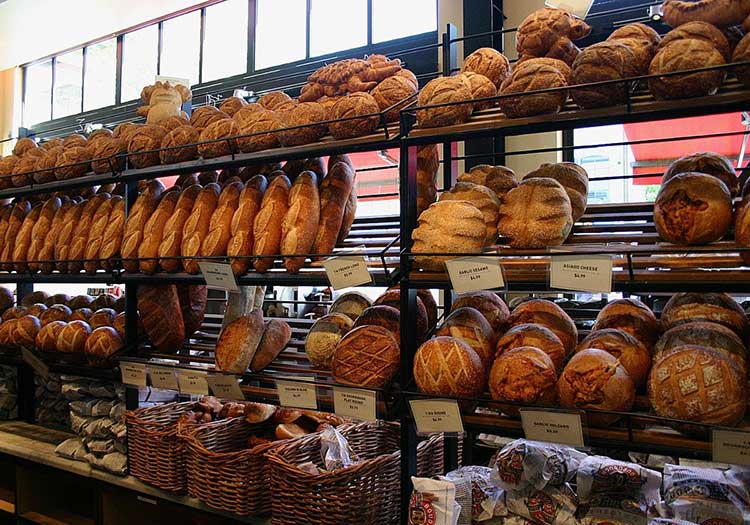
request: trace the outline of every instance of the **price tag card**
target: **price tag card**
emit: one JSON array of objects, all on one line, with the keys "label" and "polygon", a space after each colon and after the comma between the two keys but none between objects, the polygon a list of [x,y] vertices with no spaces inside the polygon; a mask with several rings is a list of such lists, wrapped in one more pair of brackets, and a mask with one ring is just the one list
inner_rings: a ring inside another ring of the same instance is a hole
[{"label": "price tag card", "polygon": [[276,383],[280,406],[318,410],[316,386],[297,382],[276,380]]},{"label": "price tag card", "polygon": [[38,357],[29,350],[25,348],[22,348],[22,357],[25,362],[35,371],[41,376],[46,379],[49,375],[49,367]]},{"label": "price tag card", "polygon": [[464,432],[459,406],[456,400],[446,400],[418,399],[409,401],[416,425],[418,434],[445,433],[453,433],[460,434]]},{"label": "price tag card", "polygon": [[182,369],[178,369],[179,392],[184,394],[203,395],[209,395],[207,377],[207,372]]},{"label": "price tag card", "polygon": [[713,430],[712,443],[713,461],[715,462],[732,464],[737,465],[750,465],[750,432],[722,430]]},{"label": "price tag card", "polygon": [[373,279],[370,273],[364,256],[342,256],[330,258],[323,262],[324,268],[330,283],[334,290],[339,290],[371,283]]},{"label": "price tag card", "polygon": [[377,419],[377,395],[375,391],[337,387],[333,387],[334,401],[334,412],[339,416],[371,421]]},{"label": "price tag card", "polygon": [[565,10],[577,16],[582,19],[585,19],[592,5],[594,0],[546,0],[545,4],[550,7],[554,7]]},{"label": "price tag card", "polygon": [[223,290],[231,292],[238,292],[239,288],[232,270],[231,265],[223,263],[200,262],[199,266],[208,288]]},{"label": "price tag card", "polygon": [[571,255],[569,256],[555,256],[551,258],[550,269],[550,286],[554,288],[595,293],[612,293],[612,260],[610,255]]},{"label": "price tag card", "polygon": [[570,413],[547,411],[527,410],[521,409],[520,411],[525,437],[529,440],[569,445],[575,447],[585,447],[582,425],[581,415],[577,413]]},{"label": "price tag card", "polygon": [[160,75],[155,75],[155,81],[168,82],[173,85],[182,85],[190,89],[190,79],[181,77],[175,77]]},{"label": "price tag card", "polygon": [[120,362],[120,366],[122,383],[140,387],[147,387],[147,378],[146,365],[141,363]]},{"label": "price tag card", "polygon": [[505,286],[502,268],[499,259],[490,257],[462,257],[445,262],[448,271],[453,289],[458,293],[464,293],[501,288]]},{"label": "price tag card", "polygon": [[156,388],[178,391],[180,389],[174,369],[165,367],[149,366],[148,371],[151,385]]},{"label": "price tag card", "polygon": [[243,401],[245,401],[245,397],[239,385],[239,379],[237,376],[226,374],[209,374],[206,379],[214,396],[222,398]]}]

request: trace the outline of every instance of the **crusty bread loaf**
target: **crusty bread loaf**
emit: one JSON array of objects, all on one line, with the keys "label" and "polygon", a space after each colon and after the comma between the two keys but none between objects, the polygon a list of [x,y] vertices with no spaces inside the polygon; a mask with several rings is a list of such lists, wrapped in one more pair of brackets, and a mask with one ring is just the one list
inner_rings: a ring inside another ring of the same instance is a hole
[{"label": "crusty bread loaf", "polygon": [[126,204],[124,199],[117,199],[114,203],[103,235],[99,253],[101,267],[106,270],[110,270],[112,267],[111,259],[115,257],[119,256],[124,232],[124,226],[126,218],[125,207]]},{"label": "crusty bread loaf", "polygon": [[173,353],[180,349],[185,338],[185,329],[180,307],[179,299],[175,285],[140,285],[137,291],[138,308],[144,329],[154,347],[160,352]]},{"label": "crusty bread loaf", "polygon": [[646,382],[651,365],[651,355],[648,349],[637,339],[625,331],[617,329],[605,329],[592,332],[576,347],[576,352],[591,348],[603,350],[614,356],[625,368],[635,384],[636,388],[640,388]]},{"label": "crusty bread loaf", "polygon": [[[201,190],[196,198],[190,215],[184,225],[180,252],[183,257],[187,256],[194,257],[200,255],[200,250],[202,241],[208,233],[211,217],[217,206],[221,190],[219,185],[215,183],[209,183]],[[200,270],[197,259],[183,259],[182,263],[185,269],[188,273],[197,274]]]},{"label": "crusty bread loaf", "polygon": [[207,301],[207,294],[208,290],[205,285],[180,285],[176,287],[185,329],[185,334],[186,338],[192,336],[200,327],[204,320]]},{"label": "crusty bread loaf", "polygon": [[261,340],[253,357],[250,364],[250,370],[253,372],[259,372],[271,364],[286,347],[291,338],[291,329],[287,322],[280,319],[272,319],[266,323]]},{"label": "crusty bread loaf", "polygon": [[575,324],[567,313],[559,306],[551,301],[542,299],[532,299],[522,303],[515,308],[511,314],[510,319],[511,325],[515,325],[527,323],[535,323],[546,327],[558,336],[568,353],[572,352],[578,342],[578,332]]},{"label": "crusty bread loaf", "polygon": [[530,346],[539,349],[547,355],[553,363],[558,374],[563,370],[568,353],[559,337],[552,331],[548,328],[540,324],[532,323],[522,323],[514,326],[498,339],[496,346],[496,356],[502,355],[516,348]]},{"label": "crusty bread loaf", "polygon": [[127,220],[125,223],[121,247],[121,255],[123,259],[123,266],[126,271],[131,272],[136,272],[139,268],[137,259],[139,247],[143,241],[143,231],[147,221],[157,207],[165,188],[161,182],[157,180],[151,180],[136,200],[128,214]]},{"label": "crusty bread loaf", "polygon": [[236,373],[244,373],[250,364],[260,344],[265,327],[264,326],[262,311],[258,309],[231,322],[222,331],[216,345],[215,354],[216,368],[220,371]]},{"label": "crusty bread loaf", "polygon": [[39,217],[32,230],[31,241],[26,258],[29,270],[36,273],[40,268],[40,264],[33,261],[40,261],[39,255],[43,248],[46,241],[47,234],[52,228],[54,220],[62,206],[62,201],[58,196],[54,196],[45,201]]},{"label": "crusty bread loaf", "polygon": [[27,215],[31,209],[31,204],[27,201],[20,201],[14,205],[9,218],[4,240],[2,253],[0,259],[3,263],[1,268],[6,271],[11,271],[13,267],[12,260],[17,236]]},{"label": "crusty bread loaf", "polygon": [[83,265],[86,272],[92,274],[101,267],[99,256],[105,232],[109,222],[113,207],[124,198],[118,195],[110,198],[102,202],[94,215],[84,253],[84,257],[86,260]]},{"label": "crusty bread loaf", "polygon": [[[453,201],[449,200],[434,203],[419,216],[418,225],[412,235],[414,253],[480,253],[483,247],[486,236],[486,228],[482,212],[470,203],[466,201]],[[424,269],[434,271],[445,271],[444,263],[455,257],[447,256],[439,256],[425,255],[415,257],[415,264]]]},{"label": "crusty bread loaf", "polygon": [[246,274],[250,264],[250,259],[245,257],[251,256],[253,252],[253,225],[255,217],[260,210],[261,202],[267,186],[267,179],[262,175],[254,175],[246,184],[240,196],[238,208],[235,212],[231,222],[231,238],[227,247],[227,251],[234,274],[239,276]]},{"label": "crusty bread loaf", "polygon": [[332,376],[337,383],[366,387],[379,388],[385,387],[392,379],[398,370],[400,354],[398,342],[388,329],[375,325],[369,325],[355,328],[348,332],[338,344],[332,358]]},{"label": "crusty bread loaf", "polygon": [[152,274],[156,272],[158,268],[158,251],[162,238],[165,225],[172,215],[176,204],[179,198],[179,191],[168,191],[163,194],[159,203],[156,209],[151,215],[145,224],[143,232],[143,239],[138,250],[139,265],[141,272],[148,274]]},{"label": "crusty bread loaf", "polygon": [[599,313],[592,328],[593,331],[608,329],[618,329],[630,334],[641,342],[650,351],[659,338],[661,324],[649,307],[637,299],[629,297],[614,300],[605,305]]},{"label": "crusty bread loaf", "polygon": [[[90,232],[91,232],[99,209],[106,201],[110,200],[111,196],[109,193],[98,193],[90,198],[85,204],[80,218],[76,227],[76,231],[73,235],[68,256],[70,260],[68,264],[68,273],[79,273],[83,267],[82,259],[84,258]],[[111,209],[112,208],[108,208],[106,216],[107,218]]]},{"label": "crusty bread loaf", "polygon": [[481,211],[484,217],[486,230],[485,245],[489,245],[494,244],[497,240],[497,225],[499,214],[500,202],[494,192],[485,186],[479,185],[469,182],[458,182],[448,191],[441,194],[440,201],[459,200],[468,201]]},{"label": "crusty bread loaf", "polygon": [[349,234],[356,216],[357,205],[358,203],[357,190],[357,174],[355,170],[354,172],[353,187],[347,199],[342,220],[342,224],[337,237],[337,242],[343,242]]},{"label": "crusty bread loaf", "polygon": [[349,196],[355,190],[354,181],[355,173],[349,165],[343,162],[339,162],[332,167],[321,185],[320,194],[320,219],[315,241],[312,247],[312,253],[319,254],[327,254],[332,252],[342,227],[345,210]]},{"label": "crusty bread loaf", "polygon": [[240,196],[244,188],[241,182],[236,181],[230,183],[225,186],[219,198],[217,206],[210,220],[208,232],[202,243],[200,254],[207,257],[214,257],[227,255],[227,247],[231,237],[231,227],[233,217],[239,206]]},{"label": "crusty bread loaf", "polygon": [[266,256],[254,260],[255,271],[266,272],[273,264],[273,258],[268,256],[278,255],[280,251],[282,222],[288,208],[288,199],[290,184],[286,175],[279,174],[273,179],[263,197],[260,209],[254,220],[253,229],[254,244],[253,251],[253,256]]},{"label": "crusty bread loaf", "polygon": [[485,369],[489,371],[495,354],[495,346],[496,342],[494,332],[489,323],[479,311],[471,307],[462,307],[453,310],[435,332],[435,336],[449,336],[460,340],[468,345],[479,355]]},{"label": "crusty bread loaf", "polygon": [[26,263],[28,250],[31,243],[32,233],[34,227],[42,211],[43,204],[40,202],[33,206],[31,210],[24,219],[15,241],[12,257],[14,269],[19,273],[27,270],[27,265]]},{"label": "crusty bread loaf", "polygon": [[310,253],[318,229],[320,217],[320,201],[316,174],[310,171],[305,171],[297,178],[291,188],[288,198],[288,209],[282,221],[282,230],[281,253],[284,257],[284,267],[291,273],[296,273],[304,265],[305,257],[289,257],[293,255]]},{"label": "crusty bread loaf", "polygon": [[[66,261],[68,257],[73,236],[76,230],[76,226],[83,211],[85,202],[80,202],[72,201],[70,207],[62,218],[61,225],[58,237],[54,241],[54,252],[55,268],[62,273],[66,273],[68,266]],[[42,269],[47,273],[52,271],[51,265]]]},{"label": "crusty bread loaf", "polygon": [[439,159],[437,145],[425,145],[417,148],[417,215],[419,215],[437,200],[437,173],[439,166]]},{"label": "crusty bread loaf", "polygon": [[532,178],[548,177],[556,180],[563,186],[571,202],[572,216],[574,221],[578,221],[583,215],[586,209],[588,194],[588,175],[584,168],[572,162],[551,163],[544,163],[537,169],[524,176],[524,180]]},{"label": "crusty bread loaf", "polygon": [[192,184],[183,189],[175,206],[172,214],[164,226],[162,234],[162,238],[158,248],[159,264],[164,271],[171,272],[175,272],[179,271],[183,268],[182,261],[173,257],[179,257],[181,252],[181,248],[184,226],[191,214],[196,200],[202,188],[199,184]]},{"label": "crusty bread loaf", "polygon": [[421,345],[415,354],[413,371],[415,383],[420,391],[428,394],[467,397],[477,397],[481,395],[484,389],[487,373],[478,354],[465,343],[452,337],[441,336],[433,338]]},{"label": "crusty bread loaf", "polygon": [[14,207],[14,206],[9,204],[2,208],[2,213],[0,213],[0,254],[2,254],[4,247],[5,235],[9,225],[9,220]]}]

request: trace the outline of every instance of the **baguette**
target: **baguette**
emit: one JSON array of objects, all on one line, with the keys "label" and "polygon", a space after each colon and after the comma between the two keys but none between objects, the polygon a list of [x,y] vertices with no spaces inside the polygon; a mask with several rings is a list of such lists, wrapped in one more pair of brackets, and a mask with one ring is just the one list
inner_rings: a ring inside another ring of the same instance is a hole
[{"label": "baguette", "polygon": [[[63,226],[63,221],[66,214],[76,204],[65,197],[64,201],[61,199],[62,204],[56,212],[49,229],[46,233],[42,233],[43,241],[36,256],[36,260],[41,262],[35,263],[36,269],[43,273],[48,274],[54,270],[55,266],[52,261],[55,256],[55,245]],[[33,269],[31,263],[28,265]]]},{"label": "baguette", "polygon": [[40,253],[46,241],[46,235],[50,230],[54,220],[62,206],[62,201],[58,196],[53,196],[45,201],[39,216],[32,230],[31,241],[26,257],[27,264],[30,271],[35,272],[39,270],[40,266],[38,262]]},{"label": "baguette", "polygon": [[358,204],[357,191],[357,174],[355,170],[354,174],[353,187],[349,195],[344,211],[344,215],[342,221],[342,225],[337,238],[337,242],[343,242],[349,234],[356,216],[357,204]]},{"label": "baguette", "polygon": [[162,183],[158,180],[154,180],[149,182],[146,187],[137,199],[129,213],[125,224],[121,248],[122,263],[125,270],[129,272],[136,272],[139,268],[137,257],[139,247],[143,240],[143,230],[148,219],[155,210],[165,189]]},{"label": "baguette", "polygon": [[0,259],[3,262],[1,268],[6,271],[11,271],[13,268],[12,260],[16,238],[27,214],[31,211],[31,204],[27,201],[22,201],[15,204],[9,217],[8,224],[5,235],[2,253]]},{"label": "baguette", "polygon": [[87,242],[84,251],[84,270],[89,274],[94,274],[102,265],[99,257],[104,237],[113,209],[117,203],[123,201],[123,197],[119,196],[114,196],[105,200],[97,209],[92,221]]},{"label": "baguette", "polygon": [[227,247],[227,251],[234,274],[238,276],[247,273],[251,261],[248,257],[252,255],[253,245],[253,222],[260,208],[262,199],[267,186],[267,179],[262,175],[254,175],[246,184],[240,196],[238,208],[232,219],[231,228],[231,238]]},{"label": "baguette", "polygon": [[[350,195],[354,189],[354,172],[350,165],[344,162],[338,162],[332,166],[321,187],[320,196],[320,205],[321,209],[319,225],[315,241],[313,245],[312,252],[316,254],[327,254],[332,252],[341,229],[343,222],[346,205]],[[319,261],[320,256],[314,258]]]},{"label": "baguette", "polygon": [[320,202],[318,190],[317,177],[312,171],[306,171],[297,177],[289,193],[288,202],[289,208],[282,221],[282,232],[281,253],[284,257],[284,265],[288,272],[296,274],[304,264],[306,257],[288,257],[294,255],[310,253],[318,228],[320,216]]},{"label": "baguette", "polygon": [[202,188],[199,184],[192,184],[184,189],[181,193],[172,215],[167,222],[164,227],[162,238],[158,248],[159,262],[163,270],[169,272],[177,272],[183,269],[182,260],[176,257],[180,257],[184,225],[190,216],[192,211],[197,197]]},{"label": "baguette", "polygon": [[0,214],[0,255],[2,254],[4,247],[4,243],[5,235],[9,225],[9,220],[14,207],[13,205],[7,205],[2,208],[2,212]]},{"label": "baguette", "polygon": [[231,238],[231,226],[233,217],[239,205],[240,194],[243,190],[243,184],[238,181],[234,181],[227,184],[224,188],[219,198],[218,204],[211,218],[209,225],[209,230],[201,245],[201,255],[207,257],[214,257],[227,255],[227,250],[228,244]]},{"label": "baguette", "polygon": [[94,222],[95,215],[104,202],[108,201],[112,196],[108,193],[102,193],[93,195],[86,203],[83,209],[70,245],[69,254],[68,272],[74,274],[79,273],[83,267],[82,259],[84,259],[86,246],[88,241],[88,237]]},{"label": "baguette", "polygon": [[114,267],[110,259],[119,256],[123,237],[123,229],[126,217],[126,203],[124,199],[119,199],[113,206],[102,239],[99,255],[101,266],[104,270],[110,270]]},{"label": "baguette", "polygon": [[31,237],[33,229],[41,213],[43,205],[40,201],[33,206],[31,210],[26,216],[22,224],[15,241],[12,258],[14,263],[13,268],[19,273],[23,272],[27,270],[26,258],[31,241]]},{"label": "baguette", "polygon": [[[254,241],[253,256],[271,256],[278,255],[280,251],[282,222],[288,208],[288,199],[290,183],[286,175],[278,174],[270,183],[263,197],[260,209],[254,220],[253,227],[253,235]],[[254,269],[259,272],[266,272],[273,264],[273,257],[261,257],[254,260]]]},{"label": "baguette", "polygon": [[62,273],[66,273],[68,268],[67,260],[70,249],[70,245],[86,201],[78,202],[72,200],[72,205],[63,218],[59,236],[55,239],[54,249],[55,268]]},{"label": "baguette", "polygon": [[[217,206],[221,190],[219,185],[215,183],[209,183],[198,194],[191,213],[184,226],[181,247],[181,255],[184,257],[192,257],[200,255],[200,250],[203,238],[207,235],[211,218]],[[183,259],[183,266],[188,273],[197,274],[200,270],[197,259]]]},{"label": "baguette", "polygon": [[172,215],[179,197],[179,191],[174,191],[170,190],[163,194],[161,199],[156,209],[151,215],[145,224],[143,232],[143,239],[138,249],[139,266],[142,273],[151,274],[156,272],[158,268],[158,249],[162,239],[165,225]]}]

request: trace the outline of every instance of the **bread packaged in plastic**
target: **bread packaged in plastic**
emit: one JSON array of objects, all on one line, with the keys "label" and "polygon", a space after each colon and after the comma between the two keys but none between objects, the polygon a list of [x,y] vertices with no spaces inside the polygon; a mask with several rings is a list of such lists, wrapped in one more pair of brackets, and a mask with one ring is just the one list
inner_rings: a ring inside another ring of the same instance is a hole
[{"label": "bread packaged in plastic", "polygon": [[548,486],[561,486],[575,477],[580,463],[587,455],[571,447],[520,439],[507,444],[498,454],[495,466],[492,473],[493,482],[505,490],[519,491],[529,486],[541,490]]},{"label": "bread packaged in plastic", "polygon": [[461,510],[460,505],[456,502],[455,485],[450,481],[427,478],[412,477],[413,491],[409,502],[408,525],[457,525]]},{"label": "bread packaged in plastic", "polygon": [[578,507],[578,498],[575,491],[565,482],[562,486],[557,487],[549,486],[542,490],[530,486],[519,492],[506,492],[506,503],[509,512],[527,519],[534,523],[549,525],[578,525],[576,514]]},{"label": "bread packaged in plastic", "polygon": [[481,522],[489,520],[497,516],[507,516],[507,510],[504,490],[494,485],[491,481],[492,468],[482,466],[465,466],[446,474],[445,478],[450,481],[467,480],[471,483],[471,519],[476,522]]}]

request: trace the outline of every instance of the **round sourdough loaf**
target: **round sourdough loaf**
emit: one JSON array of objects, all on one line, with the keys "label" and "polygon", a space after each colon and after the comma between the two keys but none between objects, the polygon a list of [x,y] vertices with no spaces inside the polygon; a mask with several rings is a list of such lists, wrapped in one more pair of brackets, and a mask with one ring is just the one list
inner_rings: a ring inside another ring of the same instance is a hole
[{"label": "round sourdough loaf", "polygon": [[346,292],[338,297],[331,306],[329,312],[332,313],[341,313],[349,317],[352,321],[356,321],[357,317],[363,313],[368,307],[372,306],[372,301],[366,296],[359,292]]},{"label": "round sourdough loaf", "polygon": [[417,121],[421,127],[435,127],[446,126],[463,123],[469,118],[473,109],[472,92],[468,79],[460,75],[449,77],[438,77],[427,83],[420,92],[418,98],[418,106],[422,107],[443,104],[451,104],[446,106],[434,107],[429,107],[417,110]]},{"label": "round sourdough loaf", "polygon": [[733,197],[739,193],[739,179],[735,170],[730,160],[726,156],[711,152],[699,152],[678,158],[672,162],[662,177],[662,185],[677,175],[682,173],[695,172],[713,176],[725,184],[730,191]]},{"label": "round sourdough loaf", "polygon": [[[346,95],[333,104],[330,110],[329,119],[334,121],[329,124],[330,134],[336,139],[346,139],[371,134],[376,130],[380,120],[379,114],[380,108],[376,100],[371,94],[364,92],[358,92]],[[363,118],[351,118],[360,116]]]},{"label": "round sourdough loaf", "polygon": [[[498,102],[504,113],[510,118],[519,118],[545,114],[557,113],[561,110],[568,98],[568,81],[569,77],[545,59],[532,58],[518,65],[513,72],[502,84],[499,90],[500,97]],[[553,90],[539,93],[528,94],[526,93],[545,90]]]},{"label": "round sourdough loaf", "polygon": [[198,144],[198,153],[205,159],[220,157],[238,152],[236,138],[239,133],[239,127],[236,121],[230,118],[225,118],[213,122],[204,128],[200,134],[200,144]]},{"label": "round sourdough loaf", "polygon": [[[418,293],[416,300],[416,311],[415,309],[417,341],[420,342],[424,341],[430,328],[428,315],[426,305]],[[385,305],[390,306],[400,311],[401,309],[401,298],[400,289],[393,288],[388,290],[374,301],[373,305]]]},{"label": "round sourdough loaf", "polygon": [[495,338],[494,333],[489,323],[479,311],[470,307],[461,307],[452,310],[439,328],[435,332],[435,336],[449,336],[457,339],[467,344],[478,354],[486,371],[491,367],[495,351]]},{"label": "round sourdough loaf", "polygon": [[452,309],[456,309],[464,307],[471,307],[476,309],[483,315],[490,325],[494,332],[496,339],[506,331],[510,314],[509,310],[505,302],[495,293],[488,291],[479,291],[458,295],[452,303]]},{"label": "round sourdough loaf", "polygon": [[431,339],[420,346],[415,355],[413,372],[417,387],[422,392],[435,395],[443,395],[459,397],[478,397],[483,393],[487,373],[478,354],[467,344],[455,338],[442,336]]},{"label": "round sourdough loaf", "polygon": [[[468,82],[471,93],[474,100],[492,97],[497,97],[497,88],[489,78],[481,74],[468,71],[460,73]],[[491,108],[497,104],[497,100],[487,100],[474,102],[474,111]]]},{"label": "round sourdough loaf", "polygon": [[54,321],[63,321],[67,322],[72,312],[66,305],[60,304],[55,304],[42,313],[39,318],[42,326]]},{"label": "round sourdough loaf", "polygon": [[12,332],[12,340],[13,344],[29,349],[34,347],[36,338],[41,328],[41,324],[38,318],[33,315],[26,315],[18,319],[14,329]]},{"label": "round sourdough loaf", "polygon": [[576,353],[591,348],[604,350],[618,359],[628,372],[638,389],[645,384],[651,365],[651,355],[648,349],[634,337],[623,330],[615,329],[605,329],[592,332],[577,346]]},{"label": "round sourdough loaf", "polygon": [[592,329],[594,331],[612,328],[621,330],[631,335],[641,342],[647,349],[651,350],[659,337],[660,331],[660,323],[650,308],[636,298],[623,298],[614,300],[605,305],[597,316]]},{"label": "round sourdough loaf", "polygon": [[439,201],[468,201],[483,213],[486,231],[484,242],[485,245],[490,245],[496,242],[497,238],[497,224],[499,216],[500,202],[495,193],[487,187],[469,182],[457,182],[450,190],[441,194]]},{"label": "round sourdough loaf", "polygon": [[123,345],[123,340],[116,330],[110,326],[100,326],[92,331],[85,343],[84,352],[89,356],[99,360],[105,360],[118,351]]},{"label": "round sourdough loaf", "polygon": [[161,164],[158,150],[161,146],[163,140],[167,133],[167,130],[161,126],[147,124],[136,129],[130,136],[128,143],[129,162],[136,168],[144,168]]},{"label": "round sourdough loaf", "polygon": [[410,103],[406,99],[417,93],[417,84],[402,76],[394,75],[383,80],[372,90],[371,94],[378,105],[380,111],[384,111],[389,110],[385,114],[386,122],[399,122],[400,110]]},{"label": "round sourdough loaf", "polygon": [[66,324],[60,331],[56,342],[57,350],[66,353],[83,353],[85,348],[85,343],[92,331],[90,326],[87,322],[80,320],[73,320]]},{"label": "round sourdough loaf", "polygon": [[707,43],[711,45],[719,51],[726,61],[731,60],[731,47],[725,35],[715,26],[709,23],[702,21],[691,21],[671,30],[662,38],[658,47],[659,51],[674,42],[681,40],[699,40]]},{"label": "round sourdough loaf", "polygon": [[[449,200],[434,203],[418,217],[418,225],[412,235],[414,241],[412,250],[415,254],[424,253],[459,253],[480,253],[484,245],[487,231],[483,214],[477,207],[467,201],[453,201]],[[423,256],[416,255],[415,262],[417,266],[426,270],[437,271],[445,271],[444,263],[456,256],[427,255]]]},{"label": "round sourdough loaf", "polygon": [[244,106],[248,104],[243,98],[232,96],[223,100],[219,107],[219,110],[222,111],[231,117]]},{"label": "round sourdough loaf", "polygon": [[338,344],[332,358],[331,370],[334,381],[339,383],[357,386],[376,388],[384,388],[392,379],[398,370],[400,359],[399,344],[390,331],[380,326],[371,325],[355,328],[346,334]]},{"label": "round sourdough loaf", "polygon": [[[688,39],[677,40],[659,50],[652,60],[649,69],[649,75],[658,75],[722,65],[726,62],[720,51],[710,44],[702,40]],[[722,84],[726,72],[720,68],[711,70],[666,76],[659,76],[649,79],[649,88],[654,97],[658,99],[677,99],[704,96],[714,94]]]},{"label": "round sourdough loaf", "polygon": [[496,88],[499,88],[503,81],[509,76],[511,69],[509,61],[501,52],[489,47],[484,47],[476,50],[465,58],[461,71],[479,74],[490,80]]},{"label": "round sourdough loaf", "polygon": [[557,335],[565,348],[567,354],[571,353],[578,343],[578,332],[574,323],[568,314],[556,304],[548,300],[540,299],[530,299],[517,306],[512,312],[509,320],[511,325],[515,325],[527,323],[534,323],[539,324],[549,329]]},{"label": "round sourdough loaf", "polygon": [[109,173],[115,171],[121,171],[125,168],[125,164],[127,149],[127,143],[124,139],[118,138],[101,139],[96,142],[92,150],[92,161],[91,163],[92,169],[96,174]]},{"label": "round sourdough loaf", "polygon": [[[493,400],[509,401],[526,405],[550,405],[555,401],[557,376],[554,365],[548,355],[539,349],[531,346],[523,346],[509,350],[496,358],[491,369],[488,382],[490,394]],[[508,405],[502,405],[500,410],[516,418],[519,414],[519,407]]]},{"label": "round sourdough loaf", "polygon": [[385,328],[392,334],[396,341],[400,341],[400,315],[399,310],[391,306],[385,305],[375,305],[364,310],[361,315],[357,317],[353,327],[367,326],[372,325],[379,326]]},{"label": "round sourdough loaf", "polygon": [[[57,341],[62,330],[68,324],[64,321],[60,320],[61,321],[52,321],[41,327],[36,338],[36,347],[40,350],[48,352],[58,351]],[[2,342],[2,334],[0,333],[0,345]],[[0,331],[2,333],[2,327],[0,327]]]},{"label": "round sourdough loaf", "polygon": [[200,141],[200,135],[199,130],[189,125],[184,125],[172,129],[164,138],[161,144],[161,148],[175,148],[173,149],[165,149],[159,152],[160,157],[162,164],[169,164],[188,161],[197,159],[199,155],[196,143]]},{"label": "round sourdough loaf", "polygon": [[568,353],[559,337],[554,332],[539,324],[526,323],[512,326],[498,341],[496,347],[496,355],[500,356],[516,348],[527,346],[537,348],[544,352],[551,360],[555,367],[556,372],[559,373],[563,370]]},{"label": "round sourdough loaf", "polygon": [[571,202],[572,215],[573,221],[577,221],[582,217],[586,210],[588,194],[588,175],[586,171],[583,167],[571,162],[563,162],[559,163],[545,163],[535,170],[525,176],[523,180],[544,177],[554,179],[562,185]]},{"label": "round sourdough loaf", "polygon": [[333,312],[316,320],[308,333],[305,342],[305,351],[309,360],[314,366],[330,370],[332,357],[338,343],[353,327],[353,322],[348,316],[342,313]]},{"label": "round sourdough loaf", "polygon": [[673,295],[663,308],[661,320],[663,330],[667,330],[680,324],[695,321],[705,321],[714,322],[726,326],[743,338],[747,333],[748,325],[747,317],[741,305],[729,295],[724,293],[702,293],[684,292]]},{"label": "round sourdough loaf", "polygon": [[[578,106],[585,109],[625,104],[628,98],[629,83],[625,80],[638,74],[638,63],[637,56],[630,47],[618,40],[609,40],[591,45],[582,51],[573,62],[570,82],[571,86],[571,96]],[[603,85],[586,85],[605,81],[622,81]]]}]

